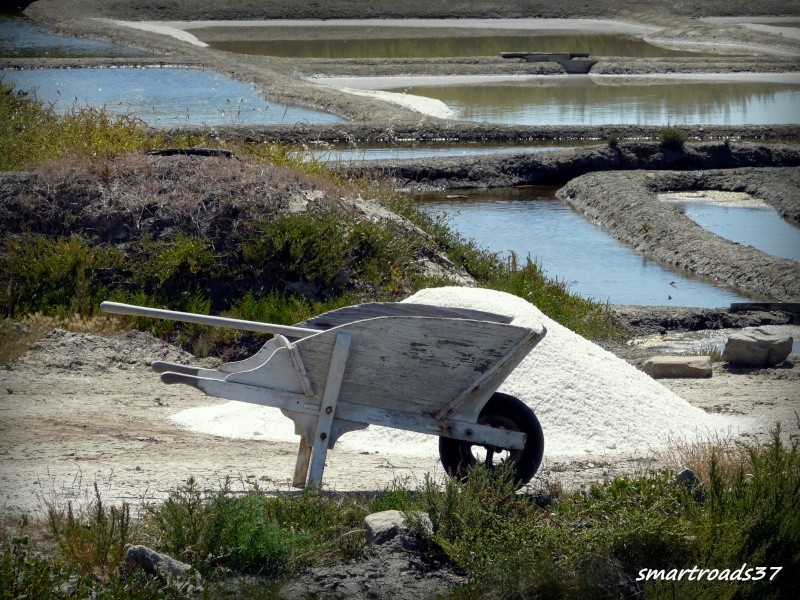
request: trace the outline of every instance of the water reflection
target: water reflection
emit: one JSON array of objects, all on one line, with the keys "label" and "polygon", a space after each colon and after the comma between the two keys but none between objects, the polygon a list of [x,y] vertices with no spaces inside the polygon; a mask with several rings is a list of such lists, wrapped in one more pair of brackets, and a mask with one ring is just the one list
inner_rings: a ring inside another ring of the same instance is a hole
[{"label": "water reflection", "polygon": [[143,56],[151,54],[145,50],[123,46],[102,41],[56,35],[45,27],[17,14],[0,14],[0,56],[9,57],[91,57]]},{"label": "water reflection", "polygon": [[592,125],[625,124],[655,125],[676,124],[719,124],[723,125],[762,124],[800,124],[800,86],[793,84],[745,82],[729,83],[702,83],[676,82],[657,84],[600,85],[585,77],[548,78],[545,85],[540,83],[411,87],[390,90],[433,98],[443,101],[462,119],[473,121],[533,125]]},{"label": "water reflection", "polygon": [[688,202],[683,205],[687,216],[706,229],[722,237],[744,245],[750,245],[771,255],[800,261],[800,230],[782,219],[774,209],[768,206],[760,207],[734,207],[702,202]]},{"label": "water reflection", "polygon": [[630,56],[641,57],[704,56],[700,53],[661,48],[638,39],[621,35],[599,34],[547,34],[456,36],[446,29],[441,29],[439,36],[419,37],[376,36],[382,28],[370,28],[368,32],[353,33],[352,29],[338,30],[333,27],[326,29],[326,39],[270,39],[270,28],[265,28],[258,34],[250,28],[245,39],[236,39],[237,31],[231,31],[229,39],[220,39],[221,35],[213,29],[193,29],[192,33],[215,49],[244,54],[288,57],[342,59],[466,57],[473,56],[496,56],[505,51],[544,52],[587,52],[594,56]]},{"label": "water reflection", "polygon": [[76,105],[104,106],[112,113],[134,116],[153,126],[278,124],[303,122],[320,123],[340,122],[339,118],[330,114],[267,102],[260,97],[256,88],[211,72],[194,69],[167,68],[82,69],[0,70],[0,76],[6,84],[13,84],[17,90],[34,92],[39,99],[54,106],[57,111],[67,110]]},{"label": "water reflection", "polygon": [[461,198],[447,198],[454,192],[426,194],[420,197],[419,207],[428,213],[437,214],[444,213],[453,227],[464,236],[495,252],[506,254],[512,251],[523,257],[529,256],[540,263],[549,277],[567,282],[572,292],[604,302],[615,304],[718,307],[749,300],[744,297],[706,282],[667,270],[643,257],[593,225],[554,197],[556,188],[533,187],[458,192]]},{"label": "water reflection", "polygon": [[575,144],[561,146],[553,145],[525,146],[477,146],[471,147],[455,146],[438,147],[431,145],[408,147],[371,148],[353,148],[339,149],[335,148],[311,149],[305,152],[298,152],[297,154],[305,154],[314,159],[323,162],[340,162],[413,159],[440,157],[463,157],[510,153],[526,154],[575,149]]}]

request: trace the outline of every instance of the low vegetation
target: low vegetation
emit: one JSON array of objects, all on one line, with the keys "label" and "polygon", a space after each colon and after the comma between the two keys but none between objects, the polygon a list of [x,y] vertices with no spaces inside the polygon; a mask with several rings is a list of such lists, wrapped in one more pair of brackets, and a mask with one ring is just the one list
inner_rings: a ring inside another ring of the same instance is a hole
[{"label": "low vegetation", "polygon": [[674,150],[680,150],[688,139],[688,134],[683,130],[676,126],[668,126],[659,131],[659,142],[663,147]]},{"label": "low vegetation", "polygon": [[[364,546],[363,519],[369,513],[390,509],[405,511],[413,522],[419,511],[429,514],[433,525],[428,552],[437,559],[470,575],[467,583],[450,594],[453,599],[604,598],[795,598],[800,590],[800,453],[797,443],[783,444],[778,428],[766,443],[694,445],[691,451],[696,472],[706,474],[697,484],[678,484],[673,470],[614,478],[578,491],[563,494],[556,483],[527,493],[516,492],[509,469],[490,472],[477,467],[466,482],[426,480],[417,490],[394,484],[375,494],[349,495],[309,491],[296,496],[252,490],[234,494],[228,485],[216,491],[203,491],[192,479],[172,492],[165,502],[146,507],[135,520],[129,506],[106,507],[95,490],[95,500],[80,511],[50,506],[47,521],[7,524],[0,559],[0,597],[95,597],[108,598],[189,597],[193,593],[178,581],[167,585],[126,568],[121,557],[127,543],[142,543],[191,564],[205,579],[204,597],[219,597],[248,580],[250,596],[274,598],[280,586],[308,566],[343,562],[361,555]],[[697,577],[700,568],[717,570],[712,580]],[[742,577],[750,567],[750,581]],[[761,578],[757,567],[767,567]],[[732,577],[742,567],[740,579]]]}]

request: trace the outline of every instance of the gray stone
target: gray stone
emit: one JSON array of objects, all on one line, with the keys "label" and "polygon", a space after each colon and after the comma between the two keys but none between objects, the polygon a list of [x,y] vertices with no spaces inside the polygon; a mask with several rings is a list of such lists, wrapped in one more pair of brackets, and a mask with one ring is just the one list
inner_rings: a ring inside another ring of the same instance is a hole
[{"label": "gray stone", "polygon": [[706,378],[712,376],[712,362],[710,356],[656,356],[645,361],[642,367],[643,371],[655,379],[662,378]]},{"label": "gray stone", "polygon": [[791,336],[779,334],[772,334],[760,328],[753,329],[733,334],[728,338],[722,357],[727,362],[733,365],[752,367],[765,367],[774,366],[784,361],[791,352],[793,341]]},{"label": "gray stone", "polygon": [[131,545],[126,548],[125,557],[125,562],[129,567],[136,568],[140,568],[148,574],[157,576],[165,580],[174,579],[200,578],[199,574],[193,573],[191,565],[182,562],[167,555],[160,553],[141,545]]},{"label": "gray stone", "polygon": [[[410,531],[404,513],[397,510],[390,510],[368,515],[365,519],[365,535],[367,543],[379,545],[385,544],[400,535],[407,535]],[[427,514],[421,513],[417,516],[422,522],[424,527],[430,532],[432,532],[432,526],[430,518]]]},{"label": "gray stone", "polygon": [[697,475],[690,469],[686,468],[676,475],[676,483],[688,490],[696,501],[701,503],[705,501],[706,495],[701,481]]},{"label": "gray stone", "polygon": [[694,472],[690,469],[686,468],[676,475],[676,482],[681,485],[691,489],[700,484],[700,480]]}]

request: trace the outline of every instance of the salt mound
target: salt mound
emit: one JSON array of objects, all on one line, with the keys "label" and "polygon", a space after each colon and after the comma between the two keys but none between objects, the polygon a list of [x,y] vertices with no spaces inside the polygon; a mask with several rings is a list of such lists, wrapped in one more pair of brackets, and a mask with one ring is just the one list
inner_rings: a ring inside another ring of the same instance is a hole
[{"label": "salt mound", "polygon": [[[546,457],[626,453],[642,454],[676,440],[690,440],[704,437],[715,431],[727,431],[737,422],[731,417],[709,414],[693,406],[623,360],[550,319],[525,300],[505,293],[475,288],[447,287],[422,290],[404,302],[482,310],[513,316],[513,324],[534,327],[544,324],[548,334],[509,376],[499,390],[521,399],[535,411],[544,431]],[[200,407],[181,411],[170,418],[174,424],[195,431],[234,438],[282,441],[297,441],[292,422],[275,409],[235,402],[220,405]],[[335,446],[339,450],[407,456],[437,456],[439,440],[432,436],[371,425],[367,430],[345,434]]]}]

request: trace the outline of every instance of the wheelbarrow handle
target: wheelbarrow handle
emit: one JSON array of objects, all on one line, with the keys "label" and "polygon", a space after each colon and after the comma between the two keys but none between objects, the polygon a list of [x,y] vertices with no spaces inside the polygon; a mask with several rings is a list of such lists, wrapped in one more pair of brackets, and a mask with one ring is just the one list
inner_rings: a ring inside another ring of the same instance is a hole
[{"label": "wheelbarrow handle", "polygon": [[104,301],[100,305],[101,310],[111,313],[126,315],[147,317],[186,322],[217,327],[226,327],[235,329],[280,335],[292,338],[304,338],[321,332],[316,329],[281,325],[214,316],[137,306],[121,303]]}]

